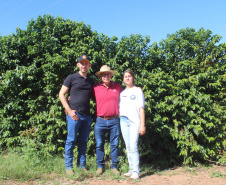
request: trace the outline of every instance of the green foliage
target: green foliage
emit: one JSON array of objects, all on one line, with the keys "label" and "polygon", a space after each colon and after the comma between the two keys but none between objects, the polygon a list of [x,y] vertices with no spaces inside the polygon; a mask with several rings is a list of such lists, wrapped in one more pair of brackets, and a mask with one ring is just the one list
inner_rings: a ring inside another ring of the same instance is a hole
[{"label": "green foliage", "polygon": [[[1,56],[0,60],[1,68],[1,77],[0,96],[2,101],[0,103],[0,118],[1,122],[0,129],[0,145],[9,147],[23,144],[21,138],[26,131],[26,138],[34,140],[37,144],[41,142],[46,149],[46,154],[54,152],[58,152],[62,151],[62,147],[66,136],[66,129],[65,116],[60,102],[58,98],[58,94],[62,83],[66,76],[74,72],[78,56],[84,53],[89,55],[93,60],[93,64],[99,69],[102,64],[96,65],[96,61],[99,56],[105,56],[105,58],[110,56],[110,47],[114,47],[114,39],[109,39],[103,35],[99,35],[95,32],[92,32],[90,26],[87,26],[83,23],[73,22],[70,20],[65,20],[59,17],[55,18],[49,15],[42,17],[38,17],[37,20],[31,20],[28,25],[26,30],[17,29],[17,33],[9,36],[1,37]],[[100,41],[104,39],[104,44]]]},{"label": "green foliage", "polygon": [[[219,40],[219,36],[212,36],[209,30],[205,31],[201,29],[197,32],[193,29],[185,29],[168,36],[168,39],[161,42],[159,48],[155,43],[151,46],[149,51],[152,56],[158,57],[157,64],[153,64],[156,68],[151,72],[144,86],[145,95],[150,97],[150,99],[146,98],[147,104],[150,108],[150,114],[152,124],[150,129],[156,129],[158,134],[154,135],[158,148],[157,154],[159,156],[167,154],[170,160],[174,163],[182,156],[185,163],[191,164],[197,159],[207,160],[206,159],[216,160],[223,159],[224,149],[223,142],[225,139],[225,103],[226,97],[225,86],[226,88],[225,80],[226,76],[225,69],[225,53],[226,45],[224,44],[217,46],[214,44]],[[152,130],[150,134],[155,132]]]},{"label": "green foliage", "polygon": [[[225,163],[224,153],[226,145],[226,126],[225,122],[226,118],[226,62],[226,43],[217,44],[222,37],[213,35],[211,31],[202,28],[197,31],[191,28],[182,29],[170,35],[159,43],[150,44],[150,36],[132,35],[128,37],[123,37],[117,43],[117,37],[109,37],[91,30],[91,26],[59,17],[55,18],[49,15],[45,15],[29,22],[26,30],[17,29],[16,34],[0,37],[0,72],[1,76],[0,91],[0,147],[11,147],[22,146],[23,152],[29,155],[35,152],[41,156],[47,156],[56,153],[63,153],[66,134],[65,114],[58,97],[59,90],[66,76],[76,71],[76,60],[82,54],[90,55],[92,66],[90,74],[96,82],[100,80],[94,74],[105,63],[118,72],[112,79],[122,84],[122,73],[127,69],[134,71],[136,85],[142,87],[146,102],[146,134],[139,139],[140,158],[148,162],[159,161],[164,164],[175,164],[182,161],[190,165],[196,160],[214,160]],[[89,156],[95,156],[95,144],[93,128],[93,123],[87,150]],[[120,146],[120,155],[125,156],[125,145],[121,139]],[[107,141],[105,148],[106,157],[110,157],[110,146]],[[91,99],[91,113],[94,114],[95,103]]]}]

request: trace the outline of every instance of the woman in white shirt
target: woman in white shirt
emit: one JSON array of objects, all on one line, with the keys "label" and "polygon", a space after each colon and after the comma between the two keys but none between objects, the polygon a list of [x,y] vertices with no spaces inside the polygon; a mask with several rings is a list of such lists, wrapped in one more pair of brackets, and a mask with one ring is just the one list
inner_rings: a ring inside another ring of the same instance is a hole
[{"label": "woman in white shirt", "polygon": [[144,135],[146,131],[145,130],[145,113],[144,106],[145,102],[143,93],[141,89],[135,86],[134,85],[134,73],[130,70],[126,70],[123,76],[123,80],[126,86],[125,90],[121,92],[120,96],[120,100],[119,104],[120,108],[120,124],[123,137],[126,147],[127,154],[129,165],[129,171],[125,174],[124,175],[129,177],[133,179],[138,179],[139,177],[139,161],[138,142],[139,134]]}]

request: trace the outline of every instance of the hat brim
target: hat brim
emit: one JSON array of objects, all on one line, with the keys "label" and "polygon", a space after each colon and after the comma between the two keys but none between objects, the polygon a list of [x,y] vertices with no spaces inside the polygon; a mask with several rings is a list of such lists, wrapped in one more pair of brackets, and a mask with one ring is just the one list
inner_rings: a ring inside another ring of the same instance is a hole
[{"label": "hat brim", "polygon": [[111,71],[99,71],[95,73],[95,75],[101,77],[100,74],[105,72],[109,72],[113,75],[117,74],[116,73],[116,71],[109,70]]},{"label": "hat brim", "polygon": [[90,63],[90,61],[86,59],[84,59],[77,62],[78,63],[79,63],[83,61],[86,61]]}]

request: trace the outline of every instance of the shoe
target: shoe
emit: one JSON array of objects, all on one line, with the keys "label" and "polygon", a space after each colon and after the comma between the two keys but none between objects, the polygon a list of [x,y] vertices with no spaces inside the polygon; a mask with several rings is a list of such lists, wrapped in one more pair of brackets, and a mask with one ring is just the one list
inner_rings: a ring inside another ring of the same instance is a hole
[{"label": "shoe", "polygon": [[103,172],[103,168],[98,168],[96,172],[96,175],[101,175]]},{"label": "shoe", "polygon": [[121,173],[116,169],[118,168],[114,168],[113,170],[112,168],[112,172],[116,175],[119,175]]},{"label": "shoe", "polygon": [[74,176],[74,173],[72,169],[68,169],[70,170],[66,170],[66,175],[73,176]]},{"label": "shoe", "polygon": [[139,179],[139,174],[137,173],[131,173],[133,174],[129,177],[132,179]]},{"label": "shoe", "polygon": [[129,177],[132,175],[132,170],[129,170],[128,172],[123,175]]}]

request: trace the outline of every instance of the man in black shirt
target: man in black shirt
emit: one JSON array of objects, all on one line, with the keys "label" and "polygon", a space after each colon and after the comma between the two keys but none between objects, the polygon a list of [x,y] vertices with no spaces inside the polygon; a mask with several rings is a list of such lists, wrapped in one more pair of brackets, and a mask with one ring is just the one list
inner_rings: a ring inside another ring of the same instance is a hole
[{"label": "man in black shirt", "polygon": [[[79,68],[78,72],[70,75],[66,78],[63,84],[59,93],[59,97],[61,102],[67,113],[67,138],[65,146],[65,159],[66,173],[72,175],[74,174],[73,170],[73,159],[74,155],[73,152],[77,139],[77,135],[79,132],[77,164],[78,168],[79,166],[86,171],[85,164],[86,166],[86,152],[88,139],[92,122],[90,114],[90,97],[92,89],[93,84],[94,84],[93,80],[89,77],[87,75],[88,70],[91,66],[90,62],[90,58],[86,55],[81,55],[78,60],[77,65]],[[70,92],[70,97],[69,104],[65,96],[69,90]]]}]

